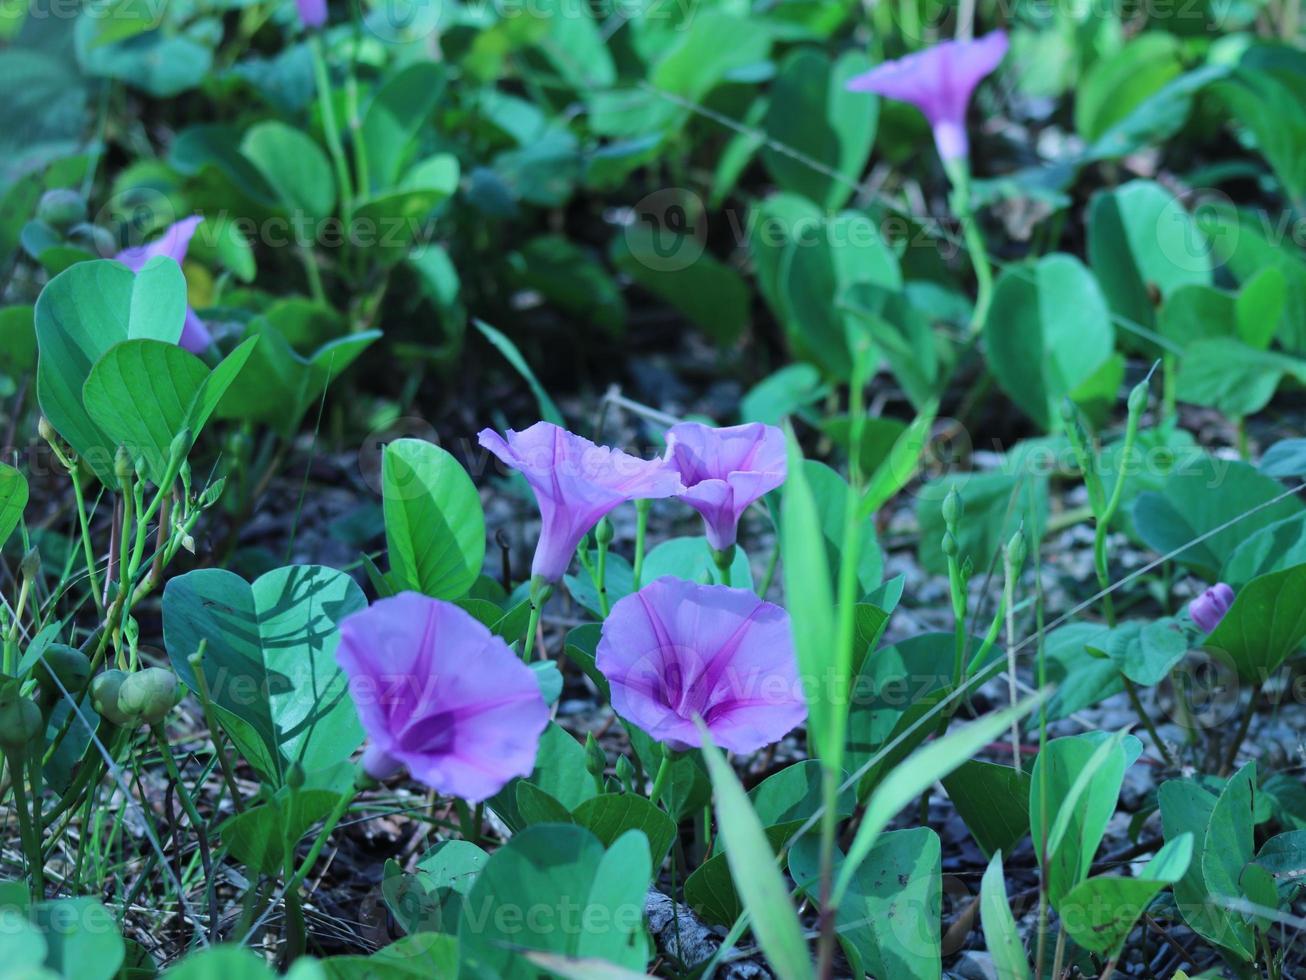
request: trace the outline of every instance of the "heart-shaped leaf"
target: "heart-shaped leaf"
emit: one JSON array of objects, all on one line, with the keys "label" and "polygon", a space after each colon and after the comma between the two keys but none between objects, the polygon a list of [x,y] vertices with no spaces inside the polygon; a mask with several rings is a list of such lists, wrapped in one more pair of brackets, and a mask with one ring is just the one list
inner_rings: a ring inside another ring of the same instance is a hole
[{"label": "heart-shaped leaf", "polygon": [[200,569],[169,581],[162,601],[165,643],[174,668],[192,690],[197,684],[188,658],[206,642],[202,667],[215,708],[232,738],[265,778],[280,785],[289,765],[297,760],[305,770],[320,770],[347,759],[363,738],[348,690],[348,680],[335,662],[339,621],[367,605],[361,589],[344,573],[320,566],[290,566],[266,574],[251,585],[233,573],[217,569]]},{"label": "heart-shaped leaf", "polygon": [[253,337],[237,348],[212,371],[197,357],[174,344],[153,340],[127,340],[114,346],[95,363],[83,389],[83,401],[88,415],[115,446],[125,446],[133,460],[144,460],[147,477],[158,486],[166,479],[174,439],[186,429],[194,440],[207,423],[221,398],[238,376],[259,340]]},{"label": "heart-shaped leaf", "polygon": [[1205,642],[1206,649],[1228,658],[1244,682],[1263,684],[1306,640],[1306,563],[1258,577],[1239,590],[1232,606]]},{"label": "heart-shaped leaf", "polygon": [[477,579],[484,561],[486,539],[483,513],[475,484],[454,457],[435,444],[417,439],[403,439],[386,446],[382,459],[382,482],[387,544],[392,573],[399,587],[418,591],[435,598],[449,600],[462,597]]},{"label": "heart-shaped leaf", "polygon": [[27,482],[21,471],[0,462],[0,546],[4,545],[8,538],[20,521],[28,500],[29,491]]},{"label": "heart-shaped leaf", "polygon": [[118,262],[108,260],[81,262],[52,279],[41,293],[36,305],[36,330],[39,348],[38,399],[46,418],[106,485],[114,486],[113,463],[117,446],[93,421],[83,404],[83,388],[95,364],[113,345],[129,339],[147,339],[176,344],[182,333],[186,307],[186,283],[178,264],[169,258],[154,258],[136,275]]}]

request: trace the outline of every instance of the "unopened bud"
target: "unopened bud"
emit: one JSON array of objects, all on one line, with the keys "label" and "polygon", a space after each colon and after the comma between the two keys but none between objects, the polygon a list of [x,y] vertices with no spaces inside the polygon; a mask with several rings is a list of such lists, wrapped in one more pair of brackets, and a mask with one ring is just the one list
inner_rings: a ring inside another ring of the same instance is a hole
[{"label": "unopened bud", "polygon": [[303,767],[298,760],[292,761],[286,772],[286,785],[293,790],[301,789],[305,782],[305,772]]},{"label": "unopened bud", "polygon": [[34,547],[26,553],[19,565],[20,576],[30,581],[35,580],[39,575],[41,568],[41,558],[39,549]]},{"label": "unopened bud", "polygon": [[601,519],[595,529],[595,538],[597,545],[601,548],[606,548],[613,540],[615,536],[615,531],[611,522],[606,517]]},{"label": "unopened bud", "polygon": [[108,669],[95,676],[90,683],[90,691],[91,705],[101,718],[115,726],[127,726],[133,724],[135,720],[134,716],[125,713],[119,709],[119,697],[122,685],[129,675],[124,671],[116,669]]},{"label": "unopened bud", "polygon": [[85,689],[90,679],[91,667],[89,658],[78,649],[60,644],[53,644],[46,649],[33,673],[38,685],[49,699],[58,700],[66,692],[75,698]]},{"label": "unopened bud", "polygon": [[114,465],[114,474],[121,486],[126,486],[132,478],[135,472],[135,464],[130,454],[125,446],[119,446],[115,454]]},{"label": "unopened bud", "polygon": [[180,467],[192,448],[193,438],[192,430],[188,427],[177,434],[171,442],[169,462],[172,467]]},{"label": "unopened bud", "polygon": [[954,529],[964,513],[964,503],[960,494],[954,486],[948,492],[942,504],[942,514],[946,526],[950,529]]},{"label": "unopened bud", "polygon": [[1128,411],[1131,416],[1140,415],[1146,407],[1149,394],[1148,382],[1145,380],[1135,385],[1128,396],[1127,405]]},{"label": "unopened bud", "polygon": [[586,765],[588,772],[597,778],[602,776],[606,769],[607,763],[606,755],[591,731],[587,736],[585,749],[587,758]]},{"label": "unopened bud", "polygon": [[179,703],[182,693],[177,677],[172,671],[157,667],[145,669],[130,675],[123,681],[119,692],[118,707],[122,713],[149,725],[157,724]]},{"label": "unopened bud", "polygon": [[1010,564],[1013,570],[1019,570],[1025,561],[1027,550],[1026,540],[1022,527],[1014,533],[1007,545],[1007,552]]},{"label": "unopened bud", "polygon": [[[20,752],[26,749],[41,733],[44,726],[44,719],[41,711],[35,702],[30,699],[17,694],[15,684],[10,694],[0,699],[0,748],[7,752]],[[14,774],[16,778],[22,778],[21,774]]]},{"label": "unopened bud", "polygon": [[72,189],[56,188],[45,192],[39,201],[36,214],[37,219],[62,232],[81,222],[85,222],[87,215],[87,201],[82,195]]},{"label": "unopened bud", "polygon": [[622,788],[623,792],[630,793],[635,791],[636,781],[636,772],[634,766],[625,755],[618,758],[615,769],[616,774]]},{"label": "unopened bud", "polygon": [[959,548],[957,540],[955,536],[951,530],[946,530],[941,541],[941,550],[946,557],[953,558],[958,554]]}]

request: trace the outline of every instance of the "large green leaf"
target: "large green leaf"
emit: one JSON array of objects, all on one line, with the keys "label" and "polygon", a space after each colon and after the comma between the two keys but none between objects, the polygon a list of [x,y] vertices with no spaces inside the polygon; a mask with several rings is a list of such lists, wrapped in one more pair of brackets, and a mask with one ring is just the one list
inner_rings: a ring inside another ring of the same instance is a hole
[{"label": "large green leaf", "polygon": [[[836,928],[841,938],[855,948],[868,973],[880,980],[933,980],[941,976],[942,877],[940,863],[940,842],[937,834],[929,828],[920,827],[881,834],[860,866],[836,912]],[[789,871],[802,890],[818,905],[820,900],[820,872],[819,841],[813,836],[801,840],[790,853]]]},{"label": "large green leaf", "polygon": [[0,546],[3,546],[21,519],[28,500],[29,491],[27,481],[21,472],[6,464],[0,463]]},{"label": "large green leaf", "polygon": [[[878,117],[878,99],[846,90],[848,79],[871,68],[868,59],[859,52],[848,52],[834,61],[813,47],[795,48],[783,61],[773,85],[763,127],[770,139],[804,155],[807,161],[766,146],[760,157],[779,187],[802,194],[827,210],[837,210],[848,201],[864,168],[873,143]],[[807,160],[815,160],[829,172],[815,170]]]},{"label": "large green leaf", "polygon": [[330,813],[338,801],[339,793],[330,790],[302,788],[294,792],[284,788],[268,802],[246,809],[224,821],[219,830],[222,841],[236,858],[252,870],[271,875],[279,875],[284,871],[286,843],[294,847],[311,827]]},{"label": "large green leaf", "polygon": [[370,183],[369,192],[375,193],[390,189],[395,183],[412,154],[420,128],[425,124],[444,93],[446,72],[442,64],[424,60],[408,65],[387,80],[379,89],[365,112],[359,136],[366,148]]},{"label": "large green leaf", "polygon": [[[1168,476],[1161,490],[1140,493],[1133,507],[1134,524],[1143,542],[1162,555],[1183,548],[1173,559],[1209,581],[1216,581],[1221,568],[1242,542],[1259,529],[1302,512],[1302,504],[1291,495],[1273,504],[1267,503],[1285,492],[1283,484],[1260,473],[1249,464],[1204,456],[1178,467]],[[1197,543],[1197,538],[1232,522],[1230,526]]]},{"label": "large green leaf", "polygon": [[125,948],[117,923],[107,909],[93,897],[59,899],[35,904],[30,911],[32,921],[44,936],[47,946],[45,965],[55,976],[76,977],[80,980],[107,980],[116,976],[125,956]]},{"label": "large green leaf", "polygon": [[1228,583],[1236,590],[1259,576],[1278,571],[1306,562],[1306,511],[1262,528],[1249,535],[1234,551],[1225,562],[1218,580]]},{"label": "large green leaf", "polygon": [[984,331],[990,367],[999,384],[1014,402],[1046,431],[1060,428],[1060,406],[1064,398],[1092,376],[1114,351],[1114,335],[1103,295],[1093,275],[1073,255],[1055,254],[1044,257],[1032,266],[1013,266],[1004,271],[995,288]]},{"label": "large green leaf", "polygon": [[1171,34],[1157,31],[1140,35],[1113,54],[1100,58],[1083,77],[1076,93],[1074,115],[1076,131],[1090,144],[1104,136],[1110,127],[1122,121],[1148,98],[1154,95],[1183,71],[1179,40]]},{"label": "large green leaf", "polygon": [[942,780],[946,792],[982,850],[987,854],[1009,853],[1029,832],[1028,800],[1031,780],[1028,773],[1005,766],[980,760],[970,760]]},{"label": "large green leaf", "polygon": [[1238,121],[1253,134],[1256,146],[1273,168],[1287,196],[1299,204],[1306,199],[1306,108],[1302,104],[1300,92],[1285,84],[1271,72],[1240,66],[1226,80],[1216,83],[1212,88],[1213,92],[1229,106]]},{"label": "large green leaf", "polygon": [[540,971],[520,954],[532,950],[580,958],[599,958],[628,969],[643,969],[648,960],[648,941],[643,920],[645,898],[652,872],[647,841],[639,831],[628,832],[607,849],[586,828],[563,824],[539,824],[521,831],[495,852],[480,871],[464,905],[459,930],[463,962],[502,980],[535,980]]},{"label": "large green leaf", "polygon": [[1306,361],[1274,351],[1260,350],[1229,336],[1197,340],[1189,344],[1182,357],[1176,381],[1176,395],[1179,400],[1214,408],[1231,417],[1242,417],[1262,411],[1274,395],[1285,375],[1301,383],[1306,381]]},{"label": "large green leaf", "polygon": [[189,430],[192,441],[197,437],[253,352],[259,338],[251,338],[235,350],[212,371],[196,356],[171,343],[154,340],[127,340],[114,346],[95,363],[83,389],[83,403],[92,420],[116,446],[125,446],[133,460],[144,460],[147,477],[158,486],[165,479],[173,441],[184,430]]},{"label": "large green leaf", "polygon": [[337,190],[329,161],[321,148],[307,134],[284,123],[271,120],[254,124],[246,133],[241,145],[241,152],[258,170],[275,191],[284,209],[299,217],[320,220],[330,216],[334,210]]},{"label": "large green leaf", "polygon": [[1205,642],[1205,647],[1219,656],[1227,657],[1243,681],[1262,685],[1274,674],[1287,658],[1299,650],[1306,639],[1306,563],[1255,578],[1238,591],[1232,606]]},{"label": "large green leaf", "polygon": [[51,280],[38,297],[35,316],[39,349],[38,396],[43,414],[107,486],[117,485],[112,472],[116,446],[89,416],[83,402],[83,388],[96,362],[115,344],[130,339],[149,339],[176,344],[182,333],[186,307],[186,284],[179,266],[169,258],[152,259],[137,275],[112,260],[80,262]]},{"label": "large green leaf", "polygon": [[[1090,262],[1112,311],[1146,328],[1154,327],[1156,306],[1185,284],[1208,284],[1211,280],[1211,249],[1204,236],[1177,198],[1156,182],[1137,180],[1096,196],[1090,209],[1088,251]],[[1139,340],[1130,335],[1136,346]]]},{"label": "large green leaf", "polygon": [[1179,880],[1186,872],[1193,855],[1193,836],[1185,833],[1167,842],[1136,876],[1100,876],[1089,878],[1071,890],[1062,900],[1058,910],[1070,937],[1081,946],[1096,953],[1112,955],[1122,947],[1143,911],[1161,890]]},{"label": "large green leaf", "polygon": [[[311,961],[321,980],[423,980],[457,976],[459,966],[459,948],[456,936],[430,932],[424,932],[402,938],[370,955],[333,956],[320,961]],[[292,975],[300,964],[311,962],[306,958],[297,961],[285,980],[318,980],[312,976],[297,977]],[[245,974],[237,974],[243,980]]]},{"label": "large green leaf", "polygon": [[266,574],[251,585],[233,573],[217,569],[200,569],[169,581],[163,600],[164,639],[174,668],[192,690],[196,683],[188,658],[206,642],[202,667],[216,710],[232,738],[265,778],[280,784],[290,763],[298,761],[305,770],[321,770],[347,759],[363,738],[348,690],[348,680],[335,661],[339,621],[367,605],[362,591],[346,574],[320,566],[290,566]]},{"label": "large green leaf", "polygon": [[705,727],[703,752],[712,779],[719,830],[734,883],[750,916],[753,932],[766,955],[769,964],[781,980],[798,980],[814,977],[814,969],[796,912],[762,825],[734,771],[707,735]]},{"label": "large green leaf", "polygon": [[382,484],[388,553],[398,587],[414,590],[439,599],[452,600],[464,596],[479,575],[485,554],[485,526],[479,496],[469,476],[453,456],[433,443],[415,439],[403,439],[386,446],[382,458]]}]

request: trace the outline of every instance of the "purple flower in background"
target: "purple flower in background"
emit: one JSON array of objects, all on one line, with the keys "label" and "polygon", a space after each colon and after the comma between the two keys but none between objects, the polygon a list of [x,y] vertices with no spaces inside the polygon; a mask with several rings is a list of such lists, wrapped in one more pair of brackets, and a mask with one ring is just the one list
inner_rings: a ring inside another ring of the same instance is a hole
[{"label": "purple flower in background", "polygon": [[365,772],[379,780],[405,766],[416,780],[438,791],[477,803],[497,793],[510,779],[532,773],[539,740],[550,716],[533,673],[500,638],[459,606],[410,592],[379,601],[342,621],[336,658],[350,679],[350,691],[370,742],[362,760]]},{"label": "purple flower in background", "polygon": [[882,63],[870,71],[852,78],[845,86],[849,91],[873,93],[917,106],[930,122],[940,156],[946,161],[967,157],[968,151],[965,118],[972,93],[980,81],[994,70],[1003,59],[1008,49],[1008,39],[1004,31],[996,31],[976,40],[942,42],[930,48],[893,61]]},{"label": "purple flower in background", "polygon": [[680,476],[661,459],[646,461],[608,447],[603,447],[543,420],[520,432],[508,430],[506,438],[488,428],[479,433],[479,443],[507,465],[519,471],[531,486],[541,511],[542,525],[532,567],[532,576],[553,584],[562,578],[581,539],[616,506],[629,500],[672,496],[681,489]]},{"label": "purple flower in background", "polygon": [[1189,612],[1195,624],[1206,633],[1212,632],[1219,624],[1229,610],[1234,600],[1235,594],[1233,589],[1225,583],[1217,583],[1189,603]]},{"label": "purple flower in background", "polygon": [[598,668],[610,682],[612,705],[619,715],[676,751],[702,745],[695,718],[700,716],[717,744],[738,753],[750,753],[778,740],[805,720],[807,709],[799,681],[788,613],[778,606],[761,600],[749,590],[701,585],[666,576],[617,602],[603,624],[596,656]]},{"label": "purple flower in background", "polygon": [[786,477],[786,447],[783,433],[777,428],[758,423],[716,429],[693,421],[672,426],[667,435],[667,460],[679,473],[685,488],[678,496],[703,515],[707,540],[713,549],[721,553],[735,545],[739,520],[748,506],[782,484]]},{"label": "purple flower in background", "polygon": [[314,29],[322,27],[327,21],[327,5],[326,0],[296,0],[299,17],[303,25],[307,28]]},{"label": "purple flower in background", "polygon": [[[126,249],[118,253],[114,258],[134,272],[139,272],[151,259],[161,256],[171,258],[180,265],[184,262],[190,242],[197,226],[205,219],[197,214],[170,225],[159,238],[145,245]],[[192,308],[188,306],[179,345],[192,353],[201,353],[211,345],[212,338],[206,327]]]}]

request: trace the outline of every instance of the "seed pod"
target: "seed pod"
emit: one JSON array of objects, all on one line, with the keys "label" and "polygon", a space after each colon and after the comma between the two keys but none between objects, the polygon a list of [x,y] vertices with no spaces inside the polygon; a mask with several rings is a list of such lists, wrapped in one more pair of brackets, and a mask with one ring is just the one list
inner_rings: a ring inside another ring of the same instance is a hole
[{"label": "seed pod", "polygon": [[121,686],[129,675],[124,671],[116,669],[108,669],[95,676],[90,683],[90,695],[92,708],[106,721],[118,726],[131,726],[136,720],[133,716],[123,713],[119,707],[119,698]]},{"label": "seed pod", "polygon": [[15,691],[0,701],[0,748],[6,752],[18,752],[23,750],[41,734],[44,724],[44,719],[40,708],[31,699],[18,695]]},{"label": "seed pod", "polygon": [[154,725],[161,721],[181,699],[181,689],[176,675],[171,671],[161,668],[148,668],[128,676],[122,683],[119,691],[118,706],[121,713],[149,725]]},{"label": "seed pod", "polygon": [[65,690],[75,697],[84,691],[90,679],[91,669],[90,660],[80,650],[56,643],[47,649],[33,672],[38,686],[46,697],[55,702],[62,697]]},{"label": "seed pod", "polygon": [[43,194],[38,204],[36,215],[37,219],[46,223],[63,232],[78,224],[86,221],[87,213],[87,202],[82,195],[70,189],[52,189]]}]

